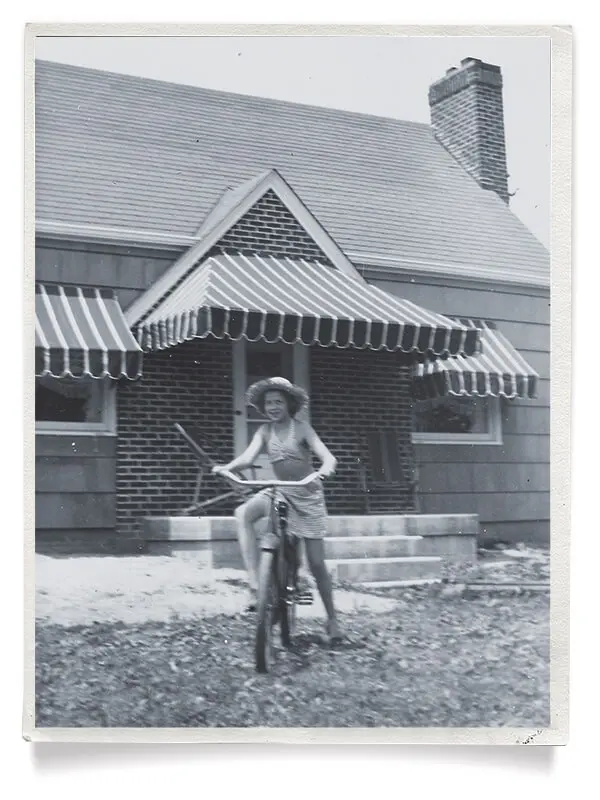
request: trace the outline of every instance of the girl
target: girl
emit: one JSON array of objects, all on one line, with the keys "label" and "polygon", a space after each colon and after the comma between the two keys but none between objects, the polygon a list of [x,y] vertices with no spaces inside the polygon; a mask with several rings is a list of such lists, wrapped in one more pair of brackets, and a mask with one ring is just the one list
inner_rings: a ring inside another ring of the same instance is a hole
[{"label": "girl", "polygon": [[[251,467],[262,451],[267,453],[277,480],[301,480],[312,472],[311,451],[321,460],[322,465],[318,472],[323,477],[333,475],[336,465],[336,460],[308,423],[296,419],[296,415],[308,402],[308,396],[303,389],[283,378],[278,377],[262,380],[249,387],[246,397],[246,402],[268,418],[269,422],[261,426],[244,453],[225,466],[214,466],[213,472],[241,470]],[[314,577],[328,616],[327,631],[331,641],[339,640],[341,636],[333,602],[331,582],[325,563],[323,539],[326,533],[327,517],[323,488],[318,479],[304,487],[282,487],[282,492],[288,504],[288,529],[304,540],[308,563]],[[255,607],[258,584],[258,550],[255,526],[259,519],[268,515],[270,506],[269,494],[271,490],[267,488],[259,492],[237,509],[235,513],[241,550],[248,574],[251,596],[251,607]]]}]

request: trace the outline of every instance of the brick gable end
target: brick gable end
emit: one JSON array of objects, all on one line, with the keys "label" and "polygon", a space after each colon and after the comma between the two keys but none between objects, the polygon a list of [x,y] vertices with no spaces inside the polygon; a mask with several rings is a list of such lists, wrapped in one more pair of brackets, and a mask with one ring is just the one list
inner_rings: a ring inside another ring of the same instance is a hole
[{"label": "brick gable end", "polygon": [[310,260],[317,260],[329,266],[333,266],[327,257],[273,191],[269,190],[221,239],[210,251],[210,255],[225,253],[233,253],[254,254],[262,256],[285,257]]}]

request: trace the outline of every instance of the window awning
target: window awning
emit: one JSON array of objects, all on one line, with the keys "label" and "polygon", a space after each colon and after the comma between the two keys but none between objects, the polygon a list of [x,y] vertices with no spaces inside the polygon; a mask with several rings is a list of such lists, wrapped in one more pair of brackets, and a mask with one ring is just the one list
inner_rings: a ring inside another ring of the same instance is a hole
[{"label": "window awning", "polygon": [[463,396],[501,396],[509,398],[522,397],[536,397],[538,375],[498,329],[493,322],[481,320],[462,319],[459,321],[473,329],[479,329],[481,336],[481,352],[467,357],[460,355],[443,360],[437,360],[415,365],[414,380],[414,392],[418,400],[448,395]]},{"label": "window awning", "polygon": [[35,336],[36,376],[51,375],[57,377],[72,376],[110,377],[115,379],[120,377],[137,378],[141,374],[142,352],[128,327],[118,302],[112,290],[54,285],[36,284],[36,309]]},{"label": "window awning", "polygon": [[478,331],[389,294],[378,288],[319,263],[283,258],[220,254],[209,258],[162,299],[137,325],[138,340],[144,349],[164,349],[197,337],[202,338],[210,335],[220,338],[259,340],[379,350],[400,351],[423,357],[475,352],[478,345]]}]

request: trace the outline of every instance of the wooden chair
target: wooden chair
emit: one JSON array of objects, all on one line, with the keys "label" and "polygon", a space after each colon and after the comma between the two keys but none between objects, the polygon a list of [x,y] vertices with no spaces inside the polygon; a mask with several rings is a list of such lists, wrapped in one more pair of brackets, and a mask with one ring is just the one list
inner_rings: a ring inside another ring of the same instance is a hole
[{"label": "wooden chair", "polygon": [[419,493],[418,468],[409,449],[404,444],[400,443],[397,432],[391,428],[366,432],[364,436],[365,451],[367,455],[367,462],[361,460],[359,464],[360,484],[365,500],[366,514],[371,513],[370,490],[387,487],[397,486],[404,488],[409,485],[415,510],[418,514],[420,510]]},{"label": "wooden chair", "polygon": [[[184,429],[180,424],[174,423],[175,428],[194,454],[198,462],[198,471],[192,504],[181,511],[182,515],[203,514],[208,508],[234,497],[241,503],[253,493],[251,489],[245,489],[239,486],[234,486],[229,490],[207,500],[200,501],[200,494],[205,473],[210,473],[216,463],[205,450],[206,444],[205,438],[200,432],[193,428]],[[254,471],[260,467],[252,467],[252,478],[256,477]]]}]

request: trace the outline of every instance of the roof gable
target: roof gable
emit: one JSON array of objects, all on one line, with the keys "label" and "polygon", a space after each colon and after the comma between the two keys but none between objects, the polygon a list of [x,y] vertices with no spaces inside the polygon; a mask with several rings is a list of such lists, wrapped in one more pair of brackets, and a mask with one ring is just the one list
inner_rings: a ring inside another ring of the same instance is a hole
[{"label": "roof gable", "polygon": [[228,233],[270,193],[274,194],[316,246],[316,254],[322,253],[333,268],[359,281],[365,282],[360,274],[318,221],[305,206],[289,184],[274,170],[270,170],[240,186],[227,190],[202,223],[199,230],[202,238],[191,247],[140,297],[126,311],[127,320],[132,325],[138,322],[169,293],[180,284],[211,251],[226,239]]}]

